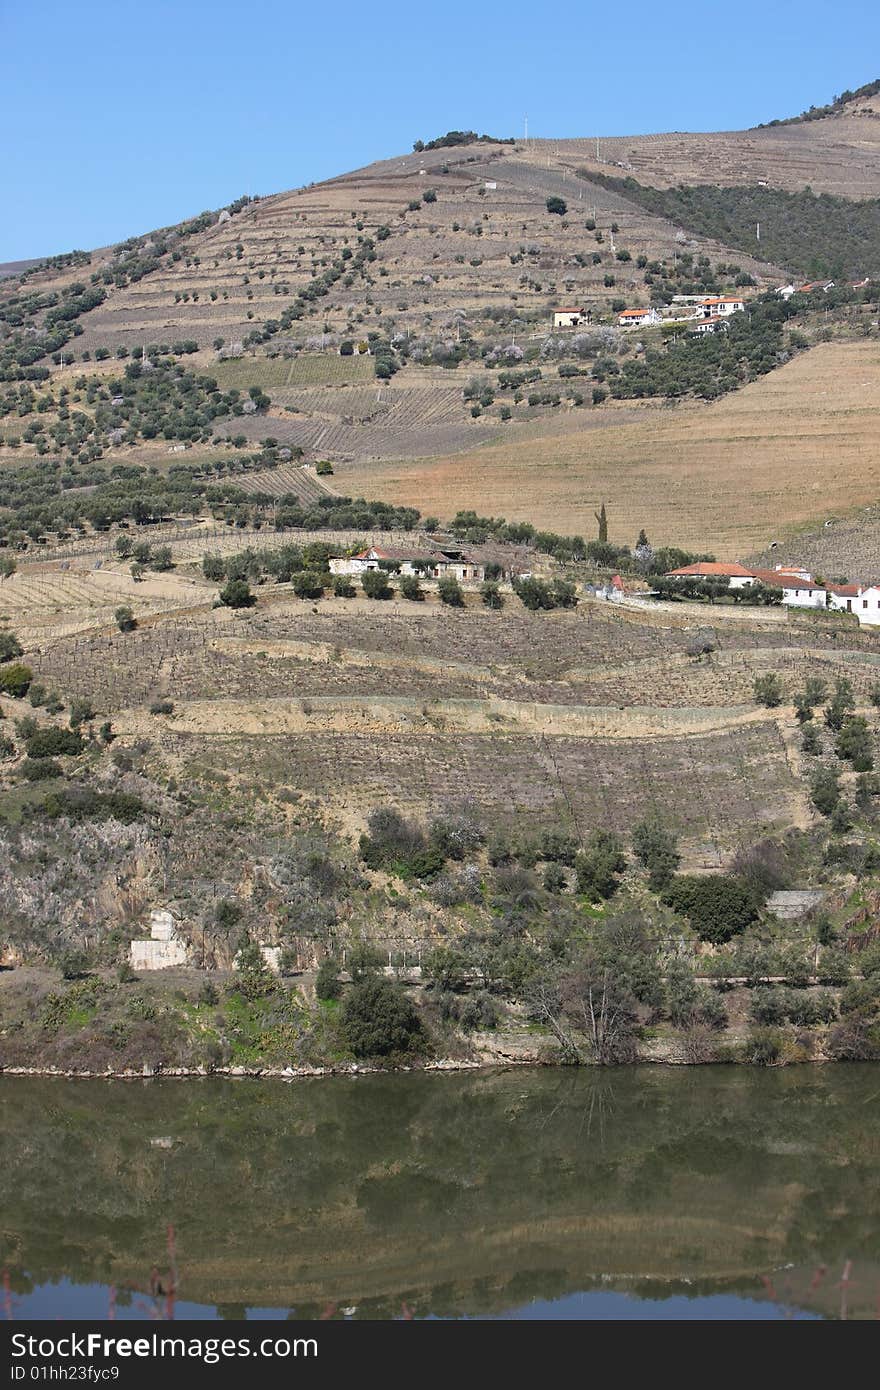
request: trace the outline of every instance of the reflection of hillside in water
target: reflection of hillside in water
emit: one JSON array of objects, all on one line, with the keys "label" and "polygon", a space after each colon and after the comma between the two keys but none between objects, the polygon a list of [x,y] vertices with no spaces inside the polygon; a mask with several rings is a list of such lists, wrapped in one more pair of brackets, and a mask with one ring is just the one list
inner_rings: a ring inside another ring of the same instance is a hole
[{"label": "reflection of hillside in water", "polygon": [[[625,1289],[640,1297],[735,1291],[837,1314],[844,1261],[857,1261],[847,1296],[851,1313],[874,1313],[880,1277],[875,1264],[880,1223],[876,1071],[866,1066],[768,1072],[735,1069],[555,1071],[365,1077],[356,1081],[102,1083],[9,1079],[1,1086],[4,1256],[16,1287],[59,1279],[144,1287],[152,1266],[162,1261],[166,1224],[174,1224],[185,1300],[319,1309],[332,1300],[378,1316],[395,1315],[404,1299],[418,1312],[479,1314],[596,1287]],[[810,1288],[820,1265],[829,1272]]]}]

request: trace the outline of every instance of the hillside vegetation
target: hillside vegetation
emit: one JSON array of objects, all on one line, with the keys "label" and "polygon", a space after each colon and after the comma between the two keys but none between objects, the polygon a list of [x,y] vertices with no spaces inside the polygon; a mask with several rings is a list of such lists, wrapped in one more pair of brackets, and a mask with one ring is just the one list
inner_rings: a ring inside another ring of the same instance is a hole
[{"label": "hillside vegetation", "polygon": [[824,193],[816,195],[809,187],[797,193],[759,186],[720,187],[704,184],[661,189],[639,184],[635,179],[593,173],[593,178],[656,214],[679,223],[691,233],[716,239],[749,254],[759,251],[770,260],[809,280],[820,276],[860,278],[880,271],[880,199],[854,201]]}]

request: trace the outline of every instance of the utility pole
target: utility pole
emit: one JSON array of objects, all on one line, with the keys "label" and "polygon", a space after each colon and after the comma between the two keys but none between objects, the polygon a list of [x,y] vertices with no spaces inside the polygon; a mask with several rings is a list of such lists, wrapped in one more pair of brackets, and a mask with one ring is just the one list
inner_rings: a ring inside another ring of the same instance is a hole
[{"label": "utility pole", "polygon": [[596,161],[597,163],[601,162],[600,158],[599,145],[599,138],[597,135],[596,140]]},{"label": "utility pole", "polygon": [[756,224],[756,240],[760,243],[760,223],[759,220]]},{"label": "utility pole", "polygon": [[524,118],[524,142],[527,147],[528,145],[528,119],[527,114]]}]

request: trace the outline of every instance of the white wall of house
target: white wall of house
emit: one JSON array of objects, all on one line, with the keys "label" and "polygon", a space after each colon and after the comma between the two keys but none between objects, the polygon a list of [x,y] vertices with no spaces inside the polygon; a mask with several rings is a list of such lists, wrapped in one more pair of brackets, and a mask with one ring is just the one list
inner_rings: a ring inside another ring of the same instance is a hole
[{"label": "white wall of house", "polygon": [[662,317],[655,309],[651,308],[637,314],[631,314],[621,313],[618,319],[618,325],[622,327],[639,327],[647,325],[653,325],[662,322]]},{"label": "white wall of house", "polygon": [[580,325],[584,321],[585,317],[581,311],[554,311],[554,327],[558,328],[567,327],[575,327]]},{"label": "white wall of house", "polygon": [[857,614],[860,624],[880,626],[880,586],[874,585],[862,590],[859,596],[853,599],[852,611]]},{"label": "white wall of house", "polygon": [[813,586],[791,587],[783,587],[783,594],[782,603],[787,606],[807,608],[826,608],[827,591],[823,588],[818,588]]}]

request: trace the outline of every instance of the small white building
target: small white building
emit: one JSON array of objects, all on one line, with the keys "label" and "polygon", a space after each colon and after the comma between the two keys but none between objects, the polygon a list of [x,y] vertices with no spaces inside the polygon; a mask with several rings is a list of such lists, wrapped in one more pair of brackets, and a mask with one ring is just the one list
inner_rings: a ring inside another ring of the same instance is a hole
[{"label": "small white building", "polygon": [[705,336],[714,334],[718,330],[726,331],[728,326],[726,317],[717,316],[701,319],[694,323],[688,330],[690,335],[695,336]]},{"label": "small white building", "polygon": [[590,322],[591,316],[590,311],[574,308],[559,308],[554,310],[554,328],[573,328]]},{"label": "small white building", "polygon": [[618,327],[640,327],[656,325],[662,322],[662,317],[656,309],[652,308],[623,310],[618,317]]}]

